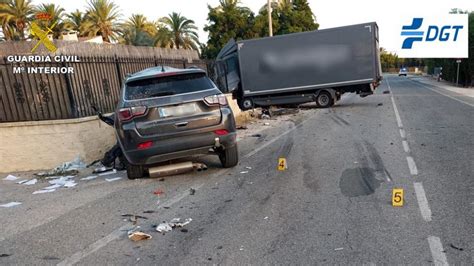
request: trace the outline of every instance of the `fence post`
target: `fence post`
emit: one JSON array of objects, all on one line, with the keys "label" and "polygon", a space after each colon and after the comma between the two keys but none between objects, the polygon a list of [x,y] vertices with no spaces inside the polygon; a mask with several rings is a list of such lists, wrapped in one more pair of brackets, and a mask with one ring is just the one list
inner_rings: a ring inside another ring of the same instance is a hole
[{"label": "fence post", "polygon": [[183,68],[186,69],[186,62],[185,58],[181,59],[183,60]]},{"label": "fence post", "polygon": [[154,63],[156,68],[158,65],[157,59],[155,54],[154,56]]},{"label": "fence post", "polygon": [[[78,117],[78,113],[77,106],[75,102],[74,95],[72,89],[71,81],[68,73],[65,73],[64,76],[65,76],[66,84],[66,89],[68,96],[69,103],[71,108],[73,118],[77,118]],[[62,65],[63,68],[67,67],[65,62],[63,60]]]},{"label": "fence post", "polygon": [[115,58],[115,62],[118,78],[120,86],[120,88],[123,84],[121,83],[123,82],[122,75],[120,68],[118,57],[116,54],[114,57]]}]

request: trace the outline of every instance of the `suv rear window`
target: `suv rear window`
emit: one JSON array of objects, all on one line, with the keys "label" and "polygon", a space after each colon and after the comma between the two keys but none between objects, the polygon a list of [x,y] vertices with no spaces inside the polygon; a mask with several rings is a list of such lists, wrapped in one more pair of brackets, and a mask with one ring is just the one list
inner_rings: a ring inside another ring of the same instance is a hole
[{"label": "suv rear window", "polygon": [[195,73],[191,74],[181,74],[156,78],[152,78],[128,82],[125,88],[125,100],[133,100],[157,97],[174,95],[204,90],[213,88],[213,85],[209,78],[203,73]]}]

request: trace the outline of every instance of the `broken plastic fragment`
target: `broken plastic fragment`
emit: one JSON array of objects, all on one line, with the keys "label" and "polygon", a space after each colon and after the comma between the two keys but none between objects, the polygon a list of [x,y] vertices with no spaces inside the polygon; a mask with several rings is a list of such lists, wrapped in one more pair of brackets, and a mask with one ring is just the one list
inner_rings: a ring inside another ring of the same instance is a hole
[{"label": "broken plastic fragment", "polygon": [[37,183],[37,179],[36,178],[31,180],[30,180],[24,183],[24,185],[33,185]]},{"label": "broken plastic fragment", "polygon": [[115,181],[122,179],[121,177],[117,177],[113,178],[108,178],[104,179],[108,182],[112,182]]},{"label": "broken plastic fragment", "polygon": [[109,171],[104,173],[100,173],[99,176],[102,176],[109,175],[117,173],[116,169],[111,170],[113,171]]},{"label": "broken plastic fragment", "polygon": [[7,208],[13,207],[23,204],[20,202],[11,202],[4,204],[0,205],[0,207]]},{"label": "broken plastic fragment", "polygon": [[157,226],[156,231],[160,232],[161,233],[168,232],[172,230],[172,227],[167,223],[162,223]]},{"label": "broken plastic fragment", "polygon": [[79,180],[89,181],[87,180],[92,180],[98,177],[97,175],[91,175],[93,176],[84,177],[86,178],[82,178]]},{"label": "broken plastic fragment", "polygon": [[65,183],[64,186],[66,188],[71,188],[76,186],[78,184],[73,181],[69,181]]},{"label": "broken plastic fragment", "polygon": [[151,235],[141,232],[134,232],[127,237],[133,241],[138,241],[151,239],[152,237]]},{"label": "broken plastic fragment", "polygon": [[56,184],[43,188],[43,190],[49,190],[58,188],[62,186],[61,184]]},{"label": "broken plastic fragment", "polygon": [[14,181],[18,179],[19,178],[13,175],[8,175],[8,176],[3,179],[3,180],[10,181]]},{"label": "broken plastic fragment", "polygon": [[39,190],[32,193],[33,194],[41,194],[53,192],[57,189],[42,189],[44,190]]},{"label": "broken plastic fragment", "polygon": [[243,171],[239,172],[242,174],[246,174],[250,171]]}]

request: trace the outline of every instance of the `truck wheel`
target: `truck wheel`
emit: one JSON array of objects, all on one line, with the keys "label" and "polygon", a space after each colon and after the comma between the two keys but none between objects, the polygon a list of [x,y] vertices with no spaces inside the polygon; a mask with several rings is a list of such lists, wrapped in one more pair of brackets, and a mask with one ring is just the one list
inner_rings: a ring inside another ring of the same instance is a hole
[{"label": "truck wheel", "polygon": [[254,104],[251,98],[245,98],[242,103],[242,108],[243,106],[244,110],[246,110],[254,108]]},{"label": "truck wheel", "polygon": [[316,98],[316,105],[321,108],[327,108],[333,105],[334,101],[330,93],[326,91],[321,91]]},{"label": "truck wheel", "polygon": [[219,158],[223,167],[226,168],[228,168],[233,167],[237,165],[239,160],[238,157],[238,150],[237,145],[234,145],[234,146],[227,148],[219,153]]},{"label": "truck wheel", "polygon": [[128,163],[127,164],[127,176],[128,178],[133,180],[134,179],[140,178],[144,176],[144,167],[142,166],[132,165]]}]

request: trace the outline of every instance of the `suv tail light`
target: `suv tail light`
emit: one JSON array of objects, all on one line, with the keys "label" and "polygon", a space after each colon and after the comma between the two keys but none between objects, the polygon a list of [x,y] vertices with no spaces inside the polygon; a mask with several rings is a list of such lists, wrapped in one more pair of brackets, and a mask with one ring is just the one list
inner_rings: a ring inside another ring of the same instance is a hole
[{"label": "suv tail light", "polygon": [[224,106],[228,105],[227,99],[225,95],[223,94],[217,94],[219,95],[214,95],[205,97],[204,100],[205,101],[207,105],[211,106],[216,105]]},{"label": "suv tail light", "polygon": [[141,106],[137,107],[123,108],[119,110],[119,117],[120,121],[127,121],[135,117],[141,116],[145,114],[147,110],[147,107],[143,106]]}]

